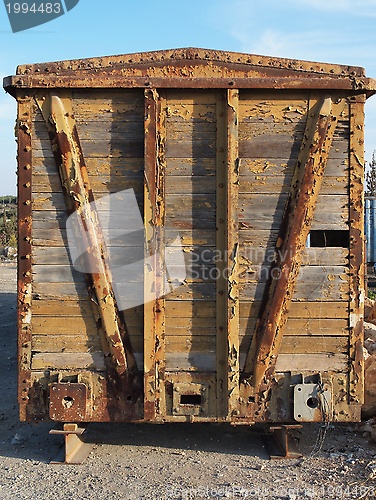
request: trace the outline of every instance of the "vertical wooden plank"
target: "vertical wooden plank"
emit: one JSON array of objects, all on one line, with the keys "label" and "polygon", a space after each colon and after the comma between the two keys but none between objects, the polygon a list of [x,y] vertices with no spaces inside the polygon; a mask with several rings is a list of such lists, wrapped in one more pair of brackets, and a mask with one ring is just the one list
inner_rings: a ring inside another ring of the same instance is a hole
[{"label": "vertical wooden plank", "polygon": [[164,186],[165,162],[165,148],[166,130],[165,119],[166,99],[162,93],[158,94],[157,89],[146,89],[145,94],[145,176],[144,193],[146,244],[146,257],[148,261],[145,266],[144,283],[145,296],[144,319],[144,418],[148,420],[159,420],[166,412],[164,388],[165,358],[165,302],[164,298],[165,290],[164,235],[165,205]]},{"label": "vertical wooden plank", "polygon": [[350,319],[349,344],[350,348],[349,399],[349,404],[362,404],[364,396],[364,369],[363,346],[363,329],[365,286],[364,223],[364,132],[364,111],[365,95],[358,95],[350,98],[350,142],[349,165],[350,201],[349,213],[350,217],[350,252],[349,256],[350,280]]},{"label": "vertical wooden plank", "polygon": [[18,397],[20,408],[20,421],[26,421],[28,416],[27,408],[29,400],[29,392],[32,386],[31,375],[31,349],[32,333],[31,329],[32,299],[32,271],[31,267],[32,217],[32,157],[31,134],[32,112],[32,99],[26,96],[18,98],[18,116],[17,125],[18,147],[18,263],[18,282],[17,286],[18,298],[18,368],[19,372]]},{"label": "vertical wooden plank", "polygon": [[227,107],[227,94],[225,90],[217,92],[216,113],[217,126],[216,147],[216,224],[217,229],[216,234],[216,248],[217,252],[221,257],[216,263],[218,270],[218,278],[216,282],[216,348],[217,394],[217,417],[225,417],[227,414],[227,361],[228,357],[227,344],[227,286],[226,271],[227,261],[226,257],[227,243],[227,142],[227,127],[226,123]]},{"label": "vertical wooden plank", "polygon": [[238,235],[238,201],[239,179],[238,136],[238,112],[239,90],[230,88],[227,92],[227,210],[227,272],[228,276],[227,291],[228,298],[227,313],[227,353],[228,361],[227,363],[228,417],[239,416],[239,380],[240,376],[239,369],[239,306],[238,283],[238,250],[239,246]]}]

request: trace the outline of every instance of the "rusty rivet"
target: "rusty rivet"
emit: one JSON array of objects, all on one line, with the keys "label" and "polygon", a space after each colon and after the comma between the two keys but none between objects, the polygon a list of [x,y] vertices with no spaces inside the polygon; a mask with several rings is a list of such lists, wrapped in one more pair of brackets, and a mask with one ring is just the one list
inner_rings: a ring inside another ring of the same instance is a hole
[{"label": "rusty rivet", "polygon": [[26,164],[24,167],[25,170],[30,170],[31,166],[30,164]]},{"label": "rusty rivet", "polygon": [[219,219],[219,223],[223,223],[225,221],[223,219]]},{"label": "rusty rivet", "polygon": [[30,152],[31,150],[31,145],[30,147],[29,145],[25,147],[24,150],[26,152]]},{"label": "rusty rivet", "polygon": [[223,290],[221,290],[217,293],[220,293],[218,294],[222,296],[224,294]]},{"label": "rusty rivet", "polygon": [[145,82],[145,86],[150,86],[150,82],[146,81],[148,82]]},{"label": "rusty rivet", "polygon": [[25,188],[29,188],[31,185],[31,183],[29,182],[25,183],[24,186]]},{"label": "rusty rivet", "polygon": [[27,206],[31,204],[31,200],[26,200],[23,204]]},{"label": "rusty rivet", "polygon": [[29,243],[31,243],[31,238],[27,236],[27,237],[24,238],[24,242],[25,241]]},{"label": "rusty rivet", "polygon": [[25,278],[31,276],[31,272],[29,271],[25,271],[27,272],[23,273],[23,275]]},{"label": "rusty rivet", "polygon": [[219,185],[219,188],[223,188],[224,186],[223,182],[222,184],[221,182]]},{"label": "rusty rivet", "polygon": [[235,82],[234,81],[230,81],[229,84],[229,85],[233,86]]}]

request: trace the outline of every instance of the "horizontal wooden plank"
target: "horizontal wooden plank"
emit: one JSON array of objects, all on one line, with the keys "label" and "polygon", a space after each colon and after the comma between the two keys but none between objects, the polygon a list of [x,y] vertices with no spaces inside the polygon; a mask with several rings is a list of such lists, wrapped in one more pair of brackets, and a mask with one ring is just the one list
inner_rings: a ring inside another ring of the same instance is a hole
[{"label": "horizontal wooden plank", "polygon": [[297,355],[291,354],[280,354],[277,359],[276,366],[276,372],[315,372],[313,373],[322,372],[348,372],[348,356],[343,354],[339,354],[335,356],[329,354],[321,353],[319,354],[301,354]]},{"label": "horizontal wooden plank", "polygon": [[32,269],[33,278],[33,282],[38,284],[61,283],[67,283],[72,282],[72,284],[77,283],[85,283],[85,279],[83,273],[80,272],[73,268],[73,266],[67,265],[34,265]]},{"label": "horizontal wooden plank", "polygon": [[217,92],[209,89],[168,89],[166,91],[167,107],[175,103],[179,105],[182,104],[188,105],[199,104],[216,104],[217,98]]},{"label": "horizontal wooden plank", "polygon": [[213,301],[203,301],[203,300],[195,302],[187,301],[178,302],[169,300],[169,296],[167,296],[165,302],[165,309],[166,321],[170,321],[170,318],[192,318],[216,318],[216,303]]},{"label": "horizontal wooden plank", "polygon": [[[240,179],[246,180],[249,175],[279,176],[286,176],[289,172],[293,173],[297,159],[297,157],[287,157],[284,159],[272,159],[263,157],[265,158],[241,158],[239,164],[239,173]],[[325,169],[325,176],[334,177],[348,177],[348,158],[346,157],[342,159],[329,158]]]},{"label": "horizontal wooden plank", "polygon": [[[33,334],[50,335],[70,335],[75,337],[79,337],[83,340],[88,341],[92,341],[98,337],[97,328],[92,316],[78,317],[80,316],[73,317],[65,316],[63,321],[61,316],[56,317],[52,316],[32,316],[32,328]],[[61,307],[65,309],[64,306]]]},{"label": "horizontal wooden plank", "polygon": [[209,104],[180,102],[179,100],[173,99],[169,99],[167,105],[166,113],[169,124],[174,121],[180,123],[188,121],[195,122],[216,122],[216,104]]},{"label": "horizontal wooden plank", "polygon": [[302,335],[296,336],[285,336],[284,334],[282,341],[280,352],[282,354],[312,354],[321,353],[325,355],[331,355],[335,356],[339,354],[348,354],[348,338],[341,336],[336,337],[334,336],[306,336]]},{"label": "horizontal wooden plank", "polygon": [[86,284],[84,282],[76,283],[71,282],[65,283],[53,283],[49,282],[47,287],[45,283],[33,282],[33,300],[59,300],[63,301],[67,300],[69,301],[80,300],[81,298],[85,300],[88,296],[88,292]]},{"label": "horizontal wooden plank", "polygon": [[32,303],[32,309],[33,321],[38,316],[45,316],[60,317],[60,322],[65,321],[61,318],[71,318],[75,317],[82,318],[92,318],[93,314],[89,298],[85,299],[72,301],[66,301],[63,303],[59,300],[34,300]]},{"label": "horizontal wooden plank", "polygon": [[[96,198],[98,195],[103,196],[123,190],[133,189],[136,194],[142,195],[144,186],[143,177],[142,175],[129,177],[113,176],[110,173],[105,176],[93,176],[90,180],[92,189]],[[60,177],[56,172],[55,174],[37,175],[33,176],[32,189],[32,193],[42,193],[47,192],[60,193],[62,190]]]},{"label": "horizontal wooden plank", "polygon": [[[140,139],[128,139],[126,138],[110,140],[84,140],[80,141],[84,156],[86,158],[91,156],[104,158],[110,156],[110,157],[125,158],[143,158],[144,150],[143,141],[143,137]],[[36,138],[32,140],[33,156],[40,158],[47,158],[53,156],[50,141],[47,139],[40,140]]]},{"label": "horizontal wooden plank", "polygon": [[[302,319],[306,318],[317,319],[346,319],[346,323],[349,315],[349,306],[348,302],[323,302],[319,301],[315,302],[292,302],[289,311],[289,319]],[[257,317],[261,302],[250,302],[240,301],[240,318]]]},{"label": "horizontal wooden plank", "polygon": [[215,158],[188,158],[172,157],[166,159],[166,178],[173,176],[216,176],[216,163]]},{"label": "horizontal wooden plank", "polygon": [[[325,282],[310,282],[298,281],[294,294],[293,299],[297,301],[348,301],[349,297],[349,286],[348,282],[343,282],[338,279],[335,283],[327,281]],[[260,301],[262,300],[265,287],[265,282],[249,282],[239,283],[239,296],[240,300],[248,301],[253,300]]]},{"label": "horizontal wooden plank", "polygon": [[165,181],[165,192],[167,197],[171,194],[182,194],[184,195],[189,194],[194,197],[197,194],[214,193],[216,190],[216,178],[213,176],[179,176],[167,175]]},{"label": "horizontal wooden plank", "polygon": [[48,369],[52,370],[67,369],[65,370],[74,369],[94,369],[97,371],[105,371],[105,365],[102,353],[95,353],[39,353],[32,356],[31,366],[32,370],[44,370]]},{"label": "horizontal wooden plank", "polygon": [[200,300],[215,300],[216,294],[216,288],[215,283],[193,283],[189,284],[184,284],[180,286],[172,292],[168,294],[168,301],[179,300],[191,300],[195,299]]},{"label": "horizontal wooden plank", "polygon": [[271,96],[270,93],[263,96],[247,95],[247,91],[240,92],[239,107],[239,121],[255,123],[262,122],[269,122],[276,123],[289,121],[290,122],[298,122],[305,121],[308,107],[308,100],[307,96],[299,95],[289,95],[285,97],[278,95]]},{"label": "horizontal wooden plank", "polygon": [[[274,176],[259,174],[250,174],[245,178],[241,177],[239,181],[239,193],[253,195],[254,193],[265,194],[274,193],[278,194],[284,192],[289,191],[292,178],[292,173],[288,172],[289,175],[281,176]],[[320,193],[323,194],[347,195],[348,191],[348,176],[342,176],[332,177],[324,176]]]},{"label": "horizontal wooden plank", "polygon": [[190,351],[186,353],[166,353],[166,372],[173,371],[191,371],[216,372],[216,357],[215,353],[206,353]]},{"label": "horizontal wooden plank", "polygon": [[190,353],[191,351],[204,353],[215,352],[216,346],[216,339],[215,335],[202,335],[198,336],[192,335],[186,336],[167,334],[165,340],[166,353]]},{"label": "horizontal wooden plank", "polygon": [[101,347],[99,337],[84,338],[79,335],[52,335],[54,334],[47,335],[33,334],[32,341],[32,352],[37,353],[84,353],[101,352]]}]

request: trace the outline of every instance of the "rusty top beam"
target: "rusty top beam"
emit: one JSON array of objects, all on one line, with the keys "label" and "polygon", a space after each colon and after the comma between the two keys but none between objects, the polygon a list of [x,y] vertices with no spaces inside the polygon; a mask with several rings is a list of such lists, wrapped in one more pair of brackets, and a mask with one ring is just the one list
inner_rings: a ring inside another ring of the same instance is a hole
[{"label": "rusty top beam", "polygon": [[359,67],[320,63],[211,50],[189,48],[123,55],[18,66],[17,75],[4,78],[4,86],[8,92],[15,94],[15,89],[24,88],[157,88],[225,88],[304,89],[338,89],[372,93],[376,92],[376,81],[366,77],[364,69]]}]

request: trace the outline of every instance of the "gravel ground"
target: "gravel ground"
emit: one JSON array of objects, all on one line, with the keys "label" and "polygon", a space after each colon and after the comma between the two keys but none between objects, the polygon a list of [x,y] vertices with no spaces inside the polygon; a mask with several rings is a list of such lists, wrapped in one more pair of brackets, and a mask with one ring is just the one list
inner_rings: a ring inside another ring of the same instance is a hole
[{"label": "gravel ground", "polygon": [[19,423],[16,395],[16,285],[15,266],[11,264],[0,264],[0,374],[3,390],[0,402],[0,499],[60,500],[103,499],[172,499],[241,498],[264,499],[365,499],[376,497],[376,444],[368,442],[357,425],[330,425],[328,429],[316,424],[308,424],[301,430],[294,431],[294,439],[298,448],[304,455],[303,459],[276,461],[269,460],[258,429],[239,427],[235,428],[212,424],[119,425],[97,424],[90,426],[86,439],[97,444],[84,464],[77,466],[51,465],[49,461],[62,453],[62,437],[47,434],[54,424],[44,423],[38,425]]}]

